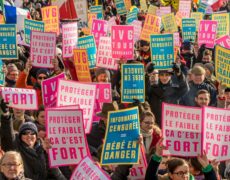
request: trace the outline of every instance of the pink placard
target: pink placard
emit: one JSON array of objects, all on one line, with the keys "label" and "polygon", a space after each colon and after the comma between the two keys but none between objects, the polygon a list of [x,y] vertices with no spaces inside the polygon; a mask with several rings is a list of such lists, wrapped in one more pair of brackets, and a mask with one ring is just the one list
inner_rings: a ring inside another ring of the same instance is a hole
[{"label": "pink placard", "polygon": [[215,40],[216,45],[221,45],[221,46],[226,48],[229,49],[230,49],[230,36],[228,35],[224,35],[226,36],[222,36],[221,38]]},{"label": "pink placard", "polygon": [[0,87],[0,93],[5,102],[8,102],[10,107],[18,109],[29,110],[37,110],[38,108],[38,101],[36,91],[33,89],[12,88],[8,87]]},{"label": "pink placard", "polygon": [[80,109],[53,109],[49,108],[51,109],[46,109],[46,130],[47,136],[52,144],[52,147],[50,148],[48,153],[49,157],[49,163],[50,167],[54,167],[71,165],[75,165],[79,163],[83,158],[89,154],[88,146],[84,130],[83,119],[83,111]]},{"label": "pink placard", "polygon": [[202,44],[206,44],[207,49],[208,48],[212,48],[214,47],[217,31],[217,21],[207,20],[201,20],[200,22],[198,34],[198,42],[199,48]]},{"label": "pink placard", "polygon": [[118,25],[116,23],[116,17],[114,16],[112,17],[108,20],[107,27],[107,33],[110,34],[111,34],[111,30],[112,26]]},{"label": "pink placard", "polygon": [[183,17],[184,18],[189,18],[190,17],[191,5],[191,1],[189,0],[180,0],[179,3],[179,11]]},{"label": "pink placard", "polygon": [[96,67],[100,67],[108,69],[117,70],[118,68],[117,60],[113,58],[112,57],[112,52],[111,41],[111,37],[100,37],[99,44],[97,51],[96,62]]},{"label": "pink placard", "polygon": [[139,40],[142,29],[142,22],[137,20],[135,20],[129,25],[132,25],[134,28],[134,42],[138,41]]},{"label": "pink placard", "polygon": [[83,111],[84,122],[85,134],[90,133],[92,125],[92,120],[94,108],[96,93],[96,85],[92,84],[87,84],[81,83],[74,81],[65,80],[59,79],[58,82],[57,107],[69,105],[79,105],[80,107]]},{"label": "pink placard", "polygon": [[158,17],[162,17],[164,15],[171,13],[171,6],[161,6],[160,8],[156,10],[156,14]]},{"label": "pink placard", "polygon": [[46,107],[54,107],[56,106],[57,96],[57,87],[58,79],[64,79],[66,74],[62,73],[56,76],[42,81],[42,87],[43,105]]},{"label": "pink placard", "polygon": [[133,41],[134,35],[134,27],[132,26],[124,26],[118,25],[120,26],[112,26],[112,36],[111,34],[112,39],[110,40],[112,40],[111,45],[112,43],[112,57],[115,58],[119,59],[123,57],[124,58],[130,60],[128,59],[133,59],[134,45],[134,39]]},{"label": "pink placard", "polygon": [[71,180],[87,180],[85,179],[94,180],[111,180],[109,176],[100,168],[98,167],[90,157],[86,156],[78,165],[75,169],[70,179]]},{"label": "pink placard", "polygon": [[32,61],[32,65],[35,67],[46,68],[53,68],[52,61],[52,60],[55,56],[56,52],[56,33],[45,32],[31,31],[30,52],[30,57]]},{"label": "pink placard", "polygon": [[209,107],[204,107],[203,110],[203,149],[206,151],[208,159],[211,160],[223,161],[230,160],[230,134],[229,132],[230,128],[229,124],[230,120],[230,113],[229,109],[224,109]]},{"label": "pink placard", "polygon": [[101,112],[103,104],[104,103],[108,103],[112,102],[112,96],[111,83],[95,83],[96,85],[96,97],[95,101],[93,121],[97,121],[96,122],[100,120],[101,119],[97,116],[95,115],[99,112]]},{"label": "pink placard", "polygon": [[162,133],[164,138],[163,143],[167,149],[163,151],[163,155],[169,155],[185,157],[194,157],[201,153],[201,140],[202,110],[201,108],[193,107],[182,106],[170,104],[163,103],[162,112]]},{"label": "pink placard", "polygon": [[180,45],[180,39],[179,32],[175,32],[174,34],[173,32],[174,43],[174,47],[180,47],[181,43]]},{"label": "pink placard", "polygon": [[107,21],[103,20],[93,19],[92,25],[91,32],[94,36],[97,48],[98,46],[100,37],[105,36],[107,35],[107,31],[108,27],[107,26]]},{"label": "pink placard", "polygon": [[73,49],[76,47],[78,38],[78,27],[77,23],[70,23],[66,24],[63,24],[62,27],[62,54],[63,58],[68,58],[73,56]]}]

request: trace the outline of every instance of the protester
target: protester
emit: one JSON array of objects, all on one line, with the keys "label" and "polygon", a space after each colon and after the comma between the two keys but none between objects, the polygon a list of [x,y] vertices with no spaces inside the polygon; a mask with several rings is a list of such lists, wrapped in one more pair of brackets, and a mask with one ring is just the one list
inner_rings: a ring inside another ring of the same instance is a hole
[{"label": "protester", "polygon": [[7,72],[5,80],[5,87],[15,87],[17,79],[18,79],[19,71],[16,65],[11,63],[7,65]]},{"label": "protester", "polygon": [[196,105],[199,107],[208,106],[210,102],[210,93],[206,90],[202,89],[198,91],[197,94],[195,98]]}]

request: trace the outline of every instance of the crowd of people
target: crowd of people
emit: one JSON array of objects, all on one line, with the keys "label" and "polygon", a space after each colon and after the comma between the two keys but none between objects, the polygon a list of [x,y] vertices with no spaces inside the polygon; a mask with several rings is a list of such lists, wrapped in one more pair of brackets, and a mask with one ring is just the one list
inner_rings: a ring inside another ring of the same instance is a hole
[{"label": "crowd of people", "polygon": [[[128,61],[122,57],[118,62],[119,66],[117,71],[104,68],[98,68],[90,69],[91,76],[93,82],[102,83],[107,82],[111,83],[112,89],[112,102],[103,104],[101,112],[96,115],[101,118],[99,122],[94,122],[91,131],[87,136],[88,143],[91,155],[95,162],[99,162],[106,131],[106,127],[108,119],[108,112],[137,106],[139,110],[140,130],[141,134],[140,138],[140,142],[144,147],[148,164],[145,177],[146,180],[163,179],[179,180],[184,179],[208,180],[225,179],[230,179],[230,161],[221,162],[209,161],[205,152],[193,158],[183,158],[162,156],[162,151],[166,148],[162,143],[163,139],[161,130],[162,112],[162,103],[166,103],[197,107],[209,106],[221,108],[230,109],[230,87],[228,87],[215,77],[215,64],[214,49],[206,48],[204,43],[200,48],[197,42],[183,41],[180,37],[181,45],[171,69],[167,70],[160,70],[155,68],[155,63],[151,60],[150,43],[143,40],[139,40],[135,42],[134,55],[134,59]],[[66,79],[73,79],[70,67],[65,67],[62,57],[62,36],[61,33],[57,39],[56,56],[52,61],[53,69],[34,68],[30,59],[30,50],[28,46],[18,45],[19,56],[17,60],[4,60],[3,71],[5,75],[5,87],[35,89],[38,99],[39,109],[35,111],[28,111],[9,107],[9,104],[3,98],[0,105],[1,109],[1,142],[0,179],[31,179],[36,180],[55,179],[59,180],[70,179],[75,166],[67,166],[54,168],[50,168],[48,162],[48,150],[52,145],[46,137],[46,126],[45,109],[43,105],[42,97],[41,82],[46,79],[56,76],[65,71]],[[142,63],[145,67],[145,96],[146,98],[144,104],[134,98],[133,103],[127,104],[121,102],[121,65],[126,63],[135,64]],[[114,16],[116,17],[116,23],[122,25],[126,25],[126,15],[118,15],[114,0],[106,0],[96,1],[90,0],[87,5],[91,6],[97,4],[103,5],[103,11],[104,19],[108,20]],[[52,5],[52,1],[40,0],[23,0],[21,8],[28,9],[32,20],[42,21],[41,8]],[[133,165],[119,165],[115,168],[111,166],[100,166],[113,180],[118,180],[129,179],[130,169]],[[146,0],[147,5],[153,5],[158,7],[163,5],[172,6],[172,12],[177,13],[172,1],[154,0]],[[132,5],[139,7],[138,20],[144,22],[147,13],[140,9],[141,3],[137,0],[133,0]],[[221,1],[221,6],[214,11],[225,11],[229,13],[230,5],[230,1]],[[198,7],[197,2],[191,2],[192,11],[196,12]],[[10,0],[5,0],[6,4],[14,6],[14,1]],[[84,32],[79,27],[79,37],[85,36]],[[204,15],[203,19],[209,19],[211,15]],[[178,29],[181,38],[181,28]],[[176,1],[173,3],[180,3]],[[163,33],[164,29],[160,31]]]}]

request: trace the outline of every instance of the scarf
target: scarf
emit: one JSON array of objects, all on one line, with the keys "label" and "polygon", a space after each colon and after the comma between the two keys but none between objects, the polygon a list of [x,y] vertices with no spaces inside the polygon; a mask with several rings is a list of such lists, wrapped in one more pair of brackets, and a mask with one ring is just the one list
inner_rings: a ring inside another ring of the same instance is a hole
[{"label": "scarf", "polygon": [[153,130],[152,130],[149,132],[147,132],[142,129],[140,131],[143,136],[143,139],[146,153],[149,153],[150,147],[152,142],[152,138]]}]

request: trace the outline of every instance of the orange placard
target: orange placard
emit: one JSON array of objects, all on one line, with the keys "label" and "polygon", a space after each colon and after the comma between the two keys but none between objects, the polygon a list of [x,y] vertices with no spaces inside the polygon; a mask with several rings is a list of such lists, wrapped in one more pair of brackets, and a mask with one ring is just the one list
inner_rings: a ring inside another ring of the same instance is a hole
[{"label": "orange placard", "polygon": [[0,24],[5,24],[5,20],[3,15],[0,15]]},{"label": "orange placard", "polygon": [[93,19],[97,19],[97,14],[95,13],[88,13],[88,28],[90,28],[91,30]]}]

